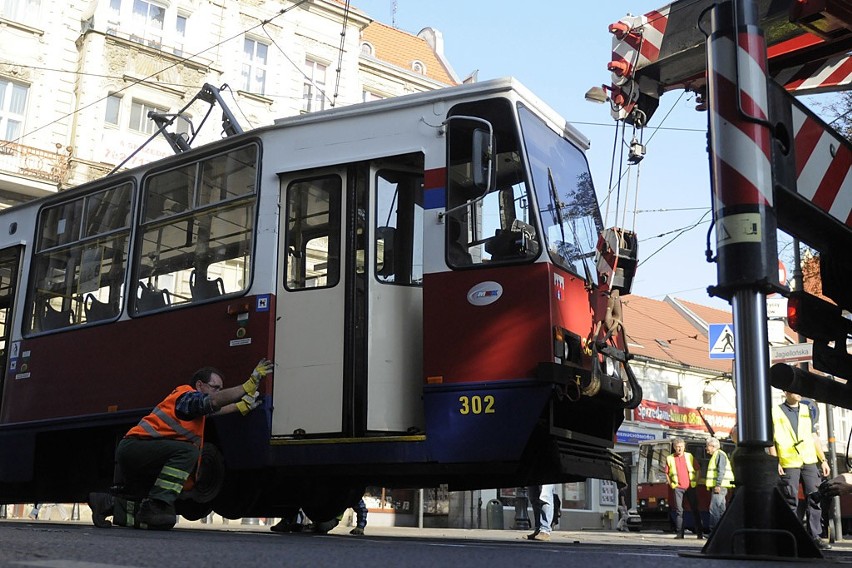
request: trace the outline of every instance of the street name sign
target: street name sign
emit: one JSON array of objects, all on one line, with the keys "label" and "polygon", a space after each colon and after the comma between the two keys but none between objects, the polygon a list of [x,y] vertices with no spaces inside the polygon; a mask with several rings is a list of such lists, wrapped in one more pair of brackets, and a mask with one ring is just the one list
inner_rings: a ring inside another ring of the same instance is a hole
[{"label": "street name sign", "polygon": [[770,364],[783,363],[788,363],[811,362],[813,353],[813,343],[801,343],[799,344],[776,346],[770,346]]}]

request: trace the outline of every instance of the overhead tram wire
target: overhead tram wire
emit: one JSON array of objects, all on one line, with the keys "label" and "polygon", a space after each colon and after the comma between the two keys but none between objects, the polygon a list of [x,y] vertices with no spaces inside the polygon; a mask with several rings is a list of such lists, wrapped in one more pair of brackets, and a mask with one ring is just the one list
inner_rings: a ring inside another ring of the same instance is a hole
[{"label": "overhead tram wire", "polygon": [[110,96],[117,94],[139,84],[143,84],[160,73],[194,59],[200,55],[218,47],[223,44],[243,36],[247,33],[272,21],[307,2],[311,0],[298,0],[292,5],[279,11],[273,16],[230,37],[220,41],[188,56],[180,58],[175,62],[157,70],[140,79],[134,80],[127,85],[100,98],[90,103],[65,114],[51,121],[25,133],[13,140],[3,141],[3,145],[8,145],[12,143],[18,143],[23,139],[46,128],[93,106],[105,100]]},{"label": "overhead tram wire", "polygon": [[346,0],[344,10],[341,35],[341,39],[339,49],[338,62],[336,70],[336,78],[334,92],[330,106],[335,107],[339,91],[341,76],[347,26],[350,13],[350,0]]}]

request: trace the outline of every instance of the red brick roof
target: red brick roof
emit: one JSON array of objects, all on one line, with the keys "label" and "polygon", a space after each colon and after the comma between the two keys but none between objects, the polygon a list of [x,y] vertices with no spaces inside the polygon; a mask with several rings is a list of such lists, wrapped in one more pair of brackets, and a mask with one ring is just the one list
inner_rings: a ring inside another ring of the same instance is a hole
[{"label": "red brick roof", "polygon": [[456,85],[457,83],[426,40],[411,34],[375,21],[362,30],[361,39],[371,44],[374,49],[373,57],[408,71],[413,71],[412,65],[414,61],[420,61],[425,67],[425,76],[447,85]]},{"label": "red brick roof", "polygon": [[[633,295],[622,298],[624,324],[630,351],[634,356],[655,360],[666,363],[692,367],[713,372],[728,373],[732,372],[732,360],[710,359],[706,328],[702,329],[687,318],[668,302],[655,300]],[[677,300],[685,307],[706,324],[713,323],[732,323],[732,314],[726,311]]]}]

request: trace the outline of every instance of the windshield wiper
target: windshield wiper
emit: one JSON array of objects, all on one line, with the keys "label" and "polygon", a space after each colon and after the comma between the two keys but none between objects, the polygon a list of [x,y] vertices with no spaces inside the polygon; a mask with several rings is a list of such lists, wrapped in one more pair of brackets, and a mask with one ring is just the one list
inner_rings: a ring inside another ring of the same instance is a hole
[{"label": "windshield wiper", "polygon": [[548,166],[547,170],[548,176],[548,186],[550,193],[551,202],[555,212],[555,217],[560,229],[561,237],[561,242],[565,243],[564,223],[561,209],[562,205],[559,199],[558,192],[553,178],[552,169]]}]

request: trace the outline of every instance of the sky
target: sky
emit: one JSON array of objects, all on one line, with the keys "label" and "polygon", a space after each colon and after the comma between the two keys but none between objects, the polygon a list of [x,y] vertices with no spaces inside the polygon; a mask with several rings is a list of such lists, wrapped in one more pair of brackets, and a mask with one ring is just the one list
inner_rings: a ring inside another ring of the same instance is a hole
[{"label": "sky", "polygon": [[[353,5],[376,20],[413,34],[428,26],[443,34],[445,57],[461,79],[476,71],[478,81],[507,76],[514,76],[593,141],[587,155],[600,202],[604,203],[611,177],[615,181],[626,168],[620,153],[613,162],[615,128],[609,105],[586,102],[583,96],[590,87],[611,83],[607,65],[611,58],[612,39],[607,26],[628,14],[641,15],[668,4],[663,0],[610,0],[591,2],[540,0],[518,4],[476,0],[353,0]],[[704,260],[711,205],[708,157],[706,151],[706,113],[695,111],[694,96],[682,91],[672,91],[664,95],[644,134],[646,157],[612,193],[621,195],[621,209],[616,212],[613,198],[608,213],[605,205],[601,207],[605,226],[620,226],[637,232],[639,265],[631,293],[659,300],[669,296],[725,310],[731,309],[725,300],[708,296],[707,287],[717,283],[716,266]],[[782,237],[781,257],[788,265],[793,253]]]}]

